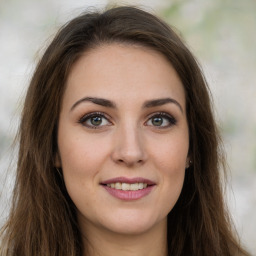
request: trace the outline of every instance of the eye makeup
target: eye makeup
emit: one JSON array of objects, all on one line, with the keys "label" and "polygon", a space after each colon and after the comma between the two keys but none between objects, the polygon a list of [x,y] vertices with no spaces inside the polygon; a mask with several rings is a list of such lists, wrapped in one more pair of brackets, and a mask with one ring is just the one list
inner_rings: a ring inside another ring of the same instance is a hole
[{"label": "eye makeup", "polygon": [[[113,125],[113,124],[110,120],[111,118],[106,113],[102,112],[90,112],[90,113],[83,115],[80,119],[79,117],[78,123],[79,123],[86,127],[90,129],[100,129],[104,127]],[[144,123],[145,126],[149,126],[153,127],[157,129],[165,129],[170,127],[174,125],[176,125],[177,121],[173,116],[168,113],[164,112],[155,112],[150,115]]]},{"label": "eye makeup", "polygon": [[173,116],[165,112],[159,112],[151,114],[149,118],[145,123],[146,126],[152,126],[156,128],[161,129],[168,128],[174,125],[176,125],[177,121]]},{"label": "eye makeup", "polygon": [[110,119],[105,113],[101,112],[92,112],[82,116],[77,122],[88,128],[93,129],[99,129],[103,127],[112,125],[112,122],[108,119]]}]

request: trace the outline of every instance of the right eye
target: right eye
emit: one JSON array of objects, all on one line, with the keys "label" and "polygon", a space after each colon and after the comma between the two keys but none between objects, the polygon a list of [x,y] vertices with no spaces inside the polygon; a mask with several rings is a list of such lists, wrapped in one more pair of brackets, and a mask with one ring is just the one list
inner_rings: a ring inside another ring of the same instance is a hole
[{"label": "right eye", "polygon": [[95,113],[90,113],[86,115],[79,119],[79,123],[80,123],[85,126],[89,128],[96,129],[98,129],[102,127],[111,125],[111,123],[106,116],[102,113],[94,112]]}]

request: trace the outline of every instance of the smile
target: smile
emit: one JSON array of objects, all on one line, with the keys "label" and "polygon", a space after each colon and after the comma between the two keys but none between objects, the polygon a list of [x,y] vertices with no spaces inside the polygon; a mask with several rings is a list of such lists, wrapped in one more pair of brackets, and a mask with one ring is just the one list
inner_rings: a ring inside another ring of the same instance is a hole
[{"label": "smile", "polygon": [[156,184],[153,182],[149,180],[142,178],[131,178],[133,179],[123,177],[119,177],[117,178],[111,179],[103,182],[99,185],[102,185],[108,193],[114,197],[119,199],[128,201],[131,200],[137,200],[146,196],[150,193],[155,186]]},{"label": "smile", "polygon": [[135,191],[147,188],[148,184],[146,183],[136,183],[128,184],[130,183],[125,183],[115,182],[117,183],[113,183],[107,184],[107,186],[118,190],[129,191]]}]

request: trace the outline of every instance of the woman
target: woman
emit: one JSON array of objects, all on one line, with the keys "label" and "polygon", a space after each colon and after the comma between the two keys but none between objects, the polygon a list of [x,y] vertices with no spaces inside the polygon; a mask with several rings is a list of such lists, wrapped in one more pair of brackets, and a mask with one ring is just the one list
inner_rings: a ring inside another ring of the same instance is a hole
[{"label": "woman", "polygon": [[163,21],[148,13],[133,7],[119,7],[110,9],[102,13],[85,13],[63,26],[45,52],[35,71],[26,96],[19,133],[20,141],[19,156],[12,208],[9,219],[2,231],[2,244],[1,255],[62,255],[155,255],[213,255],[248,255],[236,238],[223,200],[220,169],[223,162],[219,137],[212,111],[207,84],[195,59],[180,39]]}]

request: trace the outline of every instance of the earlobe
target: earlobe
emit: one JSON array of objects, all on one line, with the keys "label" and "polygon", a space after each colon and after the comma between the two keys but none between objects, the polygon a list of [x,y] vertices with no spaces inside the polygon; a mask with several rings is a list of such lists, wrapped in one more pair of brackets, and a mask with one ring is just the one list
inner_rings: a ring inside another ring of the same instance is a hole
[{"label": "earlobe", "polygon": [[186,169],[188,169],[192,164],[192,160],[190,160],[190,157],[187,157],[186,162]]}]

